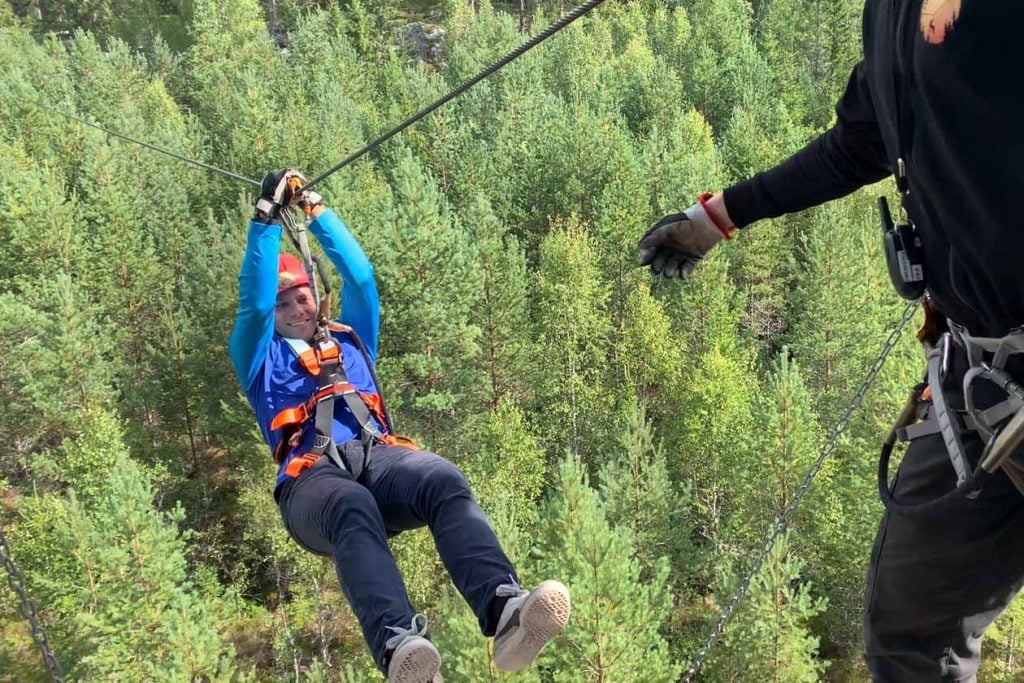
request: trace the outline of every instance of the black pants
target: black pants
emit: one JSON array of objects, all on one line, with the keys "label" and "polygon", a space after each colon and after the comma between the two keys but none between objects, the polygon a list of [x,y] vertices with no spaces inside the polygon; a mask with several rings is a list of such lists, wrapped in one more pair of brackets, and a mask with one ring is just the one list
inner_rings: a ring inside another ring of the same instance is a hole
[{"label": "black pants", "polygon": [[[1017,594],[1024,580],[1024,497],[1001,471],[989,478],[977,500],[961,500],[947,511],[919,519],[886,512],[879,527],[869,569],[866,602],[866,662],[874,680],[889,683],[920,683],[938,681],[974,681],[979,667],[982,633]],[[917,503],[931,500],[955,487],[955,474],[942,439],[938,434],[913,440],[896,476],[894,495],[900,502]],[[974,467],[982,450],[981,440],[972,434],[965,437],[965,448]]]},{"label": "black pants", "polygon": [[396,446],[374,446],[372,458],[359,481],[324,457],[294,480],[283,483],[279,503],[285,528],[297,543],[311,552],[333,557],[341,587],[360,624],[367,643],[378,666],[383,670],[386,639],[394,634],[387,627],[409,628],[414,611],[386,537],[411,529],[428,526],[451,579],[472,608],[485,635],[493,635],[504,599],[496,597],[495,588],[515,578],[515,572],[458,467],[436,455]]}]

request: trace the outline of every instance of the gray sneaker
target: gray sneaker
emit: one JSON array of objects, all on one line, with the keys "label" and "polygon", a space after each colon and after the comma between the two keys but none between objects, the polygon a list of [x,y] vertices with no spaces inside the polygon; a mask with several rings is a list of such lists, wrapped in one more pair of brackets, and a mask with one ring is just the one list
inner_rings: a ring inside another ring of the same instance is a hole
[{"label": "gray sneaker", "polygon": [[498,596],[509,598],[500,616],[494,640],[494,659],[497,669],[511,672],[520,671],[531,664],[544,646],[566,626],[570,613],[570,598],[567,588],[558,581],[549,580],[542,583],[530,592],[523,589],[514,582],[499,586],[496,592]]},{"label": "gray sneaker", "polygon": [[386,627],[397,634],[386,641],[386,648],[390,655],[387,669],[389,683],[443,683],[440,673],[441,659],[436,647],[425,637],[427,630],[427,621],[423,615],[417,614],[413,618],[409,629],[394,627]]}]

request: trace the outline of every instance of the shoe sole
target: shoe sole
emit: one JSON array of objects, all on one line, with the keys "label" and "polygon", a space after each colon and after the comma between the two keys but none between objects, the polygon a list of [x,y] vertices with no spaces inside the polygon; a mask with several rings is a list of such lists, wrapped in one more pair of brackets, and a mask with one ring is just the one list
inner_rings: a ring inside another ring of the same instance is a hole
[{"label": "shoe sole", "polygon": [[545,645],[563,630],[568,621],[571,607],[569,593],[565,586],[557,581],[545,581],[536,588],[520,608],[520,628],[503,643],[500,649],[496,646],[494,659],[496,668],[502,671],[515,672],[526,668],[531,664]]},{"label": "shoe sole", "polygon": [[427,639],[417,639],[404,644],[395,651],[388,672],[388,683],[433,683],[441,668],[441,658],[435,647]]}]

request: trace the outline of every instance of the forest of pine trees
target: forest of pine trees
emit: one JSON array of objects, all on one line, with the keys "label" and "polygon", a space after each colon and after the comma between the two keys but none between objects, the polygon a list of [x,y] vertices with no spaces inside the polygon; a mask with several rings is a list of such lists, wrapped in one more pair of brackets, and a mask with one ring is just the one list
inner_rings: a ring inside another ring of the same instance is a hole
[{"label": "forest of pine trees", "polygon": [[[498,675],[474,617],[448,581],[426,530],[404,534],[393,543],[414,604],[430,618],[446,681],[675,682],[685,671],[904,310],[888,283],[871,205],[887,183],[806,213],[758,224],[715,252],[688,283],[657,281],[636,266],[636,242],[653,221],[785,157],[830,124],[836,99],[860,53],[860,0],[610,0],[593,13],[318,188],[364,246],[375,267],[382,305],[379,374],[399,429],[461,466],[527,585],[556,576],[574,596],[571,624],[523,675]],[[253,188],[158,155],[40,108],[51,107],[252,178],[286,166],[316,174],[512,48],[575,4],[558,0],[159,0],[12,0],[0,6],[0,521],[68,681],[379,681],[329,561],[304,552],[286,536],[271,494],[276,470],[226,356]],[[866,565],[880,509],[873,484],[878,443],[920,371],[922,359],[910,334],[902,339],[698,678],[703,681],[863,681],[861,613]],[[49,681],[13,592],[0,580],[0,682]],[[989,630],[982,681],[1014,681],[1024,675],[1024,608],[1017,603]],[[439,59],[424,60],[409,38],[412,21],[444,30]]]}]

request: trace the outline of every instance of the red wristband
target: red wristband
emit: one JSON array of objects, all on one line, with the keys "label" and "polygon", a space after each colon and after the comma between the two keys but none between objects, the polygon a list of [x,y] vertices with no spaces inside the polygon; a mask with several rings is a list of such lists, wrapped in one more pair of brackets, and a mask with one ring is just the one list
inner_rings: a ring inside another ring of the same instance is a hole
[{"label": "red wristband", "polygon": [[732,235],[737,229],[735,225],[726,225],[711,211],[707,205],[707,201],[714,196],[712,193],[703,193],[697,197],[697,202],[704,210],[711,221],[727,240],[732,239]]}]

